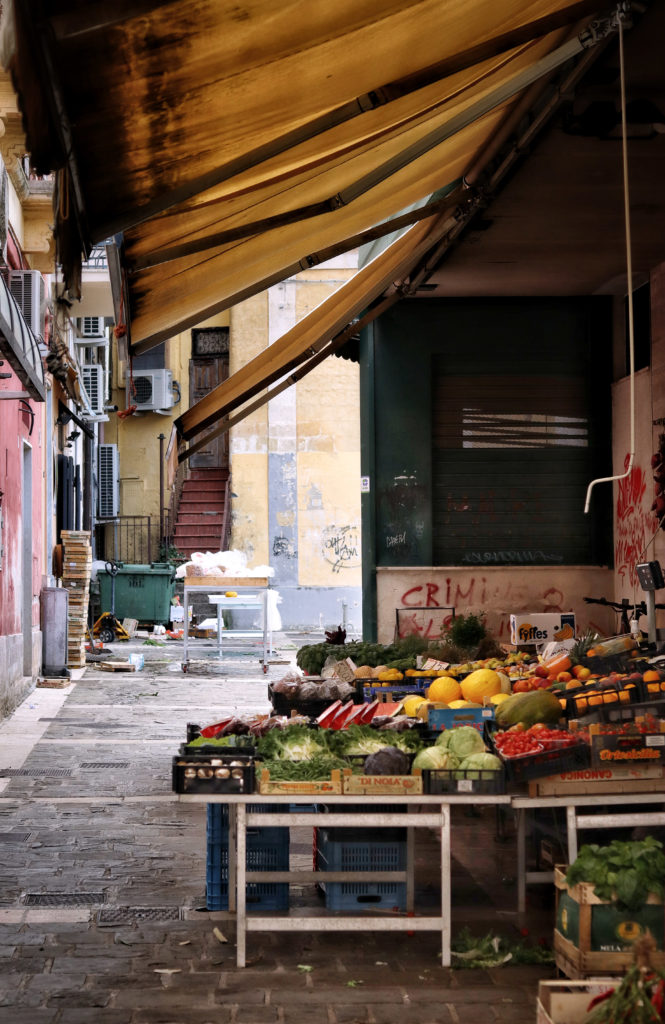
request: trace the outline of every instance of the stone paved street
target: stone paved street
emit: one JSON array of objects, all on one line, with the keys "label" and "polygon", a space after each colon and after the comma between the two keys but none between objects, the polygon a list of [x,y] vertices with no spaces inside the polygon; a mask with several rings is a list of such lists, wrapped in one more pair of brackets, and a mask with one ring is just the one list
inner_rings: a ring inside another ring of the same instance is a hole
[{"label": "stone paved street", "polygon": [[[475,1024],[534,1021],[538,979],[555,976],[551,967],[506,966],[489,970],[440,968],[436,933],[249,934],[246,969],[235,968],[234,925],[227,914],[206,911],[206,806],[176,802],[171,791],[171,758],[186,735],[186,722],[209,723],[226,712],[268,711],[267,683],[294,667],[297,647],[322,638],[279,634],[275,639],[278,652],[266,675],[260,670],[258,650],[217,660],[211,645],[192,646],[189,672],[181,671],[182,645],[149,646],[143,636],[110,647],[122,659],[131,651],[146,655],[143,672],[109,673],[90,663],[65,689],[36,689],[0,730],[0,1021],[16,1024],[285,1024],[302,1021],[314,1024]],[[527,920],[517,920],[514,830],[509,822],[500,834],[493,808],[471,815],[460,808],[453,829],[453,936],[466,924],[479,936],[491,930],[516,939],[525,925],[533,937],[551,941],[552,912],[544,893],[531,894]],[[438,847],[434,836],[419,829],[416,857],[417,908],[436,912]],[[291,834],[291,866],[311,867],[311,829],[296,829]],[[301,913],[322,908],[315,886],[292,886],[291,903]]]}]

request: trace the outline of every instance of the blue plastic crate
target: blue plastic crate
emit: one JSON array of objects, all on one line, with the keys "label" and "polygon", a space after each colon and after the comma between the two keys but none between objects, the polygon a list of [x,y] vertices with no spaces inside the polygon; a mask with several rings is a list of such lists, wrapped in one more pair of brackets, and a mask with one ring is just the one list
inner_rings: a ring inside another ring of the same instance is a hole
[{"label": "blue plastic crate", "polygon": [[[206,887],[206,905],[208,910],[228,910],[228,860],[229,850],[228,841],[222,842],[209,842],[207,846]],[[246,870],[289,870],[289,846],[288,829],[279,829],[284,835],[277,843],[262,841],[248,834],[246,854]],[[289,883],[267,883],[247,883],[246,888],[246,902],[247,910],[272,911],[287,910],[289,903]]]},{"label": "blue plastic crate", "polygon": [[319,828],[317,832],[317,845],[316,849],[317,867],[322,873],[321,887],[325,894],[326,908],[335,911],[351,911],[383,909],[406,910],[406,883],[386,882],[350,882],[324,883],[325,870],[369,872],[387,870],[394,871],[406,869],[406,840],[381,839],[382,831],[372,828],[372,840],[358,841],[352,838],[344,840],[330,839],[330,830]]},{"label": "blue plastic crate", "polygon": [[428,728],[433,731],[439,731],[464,726],[473,726],[482,733],[486,722],[494,720],[494,705],[484,707],[472,708],[461,708],[457,709],[430,707],[428,711]]},{"label": "blue plastic crate", "polygon": [[[220,842],[228,843],[228,827],[229,823],[228,804],[210,803],[207,806],[207,844]],[[251,827],[246,830],[248,845],[253,838],[263,842],[269,842],[276,843],[283,842],[285,837],[288,845],[288,827]],[[283,805],[247,805],[247,813],[283,813],[287,808]]]}]

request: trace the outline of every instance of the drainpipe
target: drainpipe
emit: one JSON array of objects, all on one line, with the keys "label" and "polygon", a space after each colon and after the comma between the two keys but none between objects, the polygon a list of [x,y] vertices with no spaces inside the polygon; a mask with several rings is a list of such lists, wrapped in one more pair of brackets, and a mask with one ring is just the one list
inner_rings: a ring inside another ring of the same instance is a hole
[{"label": "drainpipe", "polygon": [[164,540],[164,447],[165,435],[161,432],[158,436],[159,444],[159,543],[158,558],[161,558],[160,553]]}]

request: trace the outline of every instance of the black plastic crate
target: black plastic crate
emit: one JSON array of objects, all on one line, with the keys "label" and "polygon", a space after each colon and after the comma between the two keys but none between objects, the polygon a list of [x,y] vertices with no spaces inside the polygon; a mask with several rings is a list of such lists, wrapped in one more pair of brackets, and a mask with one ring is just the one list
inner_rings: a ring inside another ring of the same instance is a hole
[{"label": "black plastic crate", "polygon": [[[275,714],[289,717],[294,712],[310,718],[316,718],[329,708],[338,698],[306,699],[288,699],[284,695],[274,692],[271,685],[268,685],[268,696]],[[350,695],[343,703],[344,705],[350,702],[357,703],[354,693]]]},{"label": "black plastic crate", "polygon": [[607,705],[602,708],[599,714],[598,720],[607,723],[631,722],[644,715],[651,715],[656,718],[665,718],[665,699],[623,706]]},{"label": "black plastic crate", "polygon": [[424,794],[432,795],[450,793],[501,794],[505,792],[506,777],[504,767],[497,769],[423,769],[422,773]]},{"label": "black plastic crate", "polygon": [[506,782],[519,783],[590,766],[590,746],[585,742],[562,745],[558,747],[553,745],[540,751],[516,757],[505,757],[496,746],[494,739],[497,730],[494,723],[487,723],[485,731],[485,737],[488,744],[504,765]]},{"label": "black plastic crate", "polygon": [[213,795],[227,793],[236,793],[240,794],[253,793],[255,789],[255,767],[253,758],[246,755],[234,754],[229,755],[217,753],[211,754],[197,754],[175,755],[172,760],[172,788],[175,793]]},{"label": "black plastic crate", "polygon": [[570,720],[593,715],[601,715],[606,708],[628,707],[641,702],[644,698],[643,683],[635,682],[628,685],[609,686],[601,689],[595,686],[582,686],[572,690],[558,692],[559,698],[565,700],[565,717]]}]

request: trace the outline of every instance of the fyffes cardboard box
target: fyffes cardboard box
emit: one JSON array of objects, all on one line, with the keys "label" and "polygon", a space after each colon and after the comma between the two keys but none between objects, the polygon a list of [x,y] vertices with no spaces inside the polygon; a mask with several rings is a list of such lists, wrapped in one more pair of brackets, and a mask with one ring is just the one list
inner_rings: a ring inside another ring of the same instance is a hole
[{"label": "fyffes cardboard box", "polygon": [[550,614],[522,613],[510,615],[511,643],[517,646],[523,646],[536,644],[543,645],[548,643],[575,639],[575,613],[570,613]]}]

